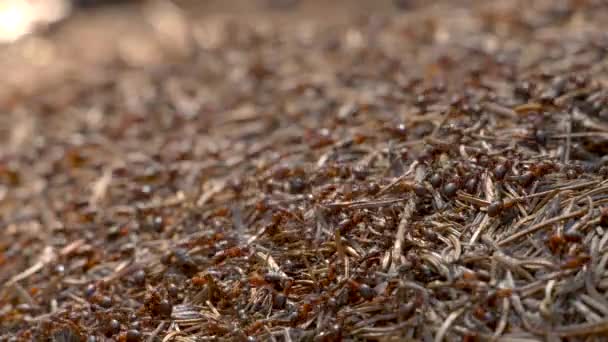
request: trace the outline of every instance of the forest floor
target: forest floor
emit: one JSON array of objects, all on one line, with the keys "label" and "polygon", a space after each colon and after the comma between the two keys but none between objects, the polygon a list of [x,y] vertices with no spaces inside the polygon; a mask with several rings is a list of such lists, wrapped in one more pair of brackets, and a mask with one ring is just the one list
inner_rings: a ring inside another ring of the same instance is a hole
[{"label": "forest floor", "polygon": [[599,341],[608,334],[608,37],[605,31],[608,5],[602,1],[384,1],[311,1],[289,6],[288,1],[204,1],[182,1],[179,8],[164,0],[76,13],[66,21],[0,49],[0,341],[325,341],[348,340],[405,341]]}]

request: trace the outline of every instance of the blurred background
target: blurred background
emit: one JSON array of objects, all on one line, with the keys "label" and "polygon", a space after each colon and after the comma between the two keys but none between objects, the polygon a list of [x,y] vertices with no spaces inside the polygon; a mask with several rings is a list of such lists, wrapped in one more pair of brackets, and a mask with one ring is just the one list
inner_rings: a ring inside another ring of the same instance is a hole
[{"label": "blurred background", "polygon": [[141,67],[165,64],[190,54],[193,44],[212,44],[218,31],[213,28],[213,24],[231,16],[239,20],[280,21],[288,28],[296,21],[318,25],[335,24],[346,18],[372,13],[390,14],[411,9],[425,2],[414,0],[335,0],[329,1],[319,0],[120,0],[0,0],[0,74],[0,109],[10,105],[24,96],[30,96],[67,79],[77,79],[82,82],[94,81],[105,74],[102,67],[118,63],[134,67]]}]

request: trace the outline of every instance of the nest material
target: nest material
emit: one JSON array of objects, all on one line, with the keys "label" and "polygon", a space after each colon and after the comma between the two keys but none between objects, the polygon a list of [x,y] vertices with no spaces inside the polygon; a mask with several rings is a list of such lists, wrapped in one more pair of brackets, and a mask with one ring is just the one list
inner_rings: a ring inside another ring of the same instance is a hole
[{"label": "nest material", "polygon": [[8,130],[0,149],[0,284],[0,339],[85,341],[90,335],[128,338],[127,329],[137,330],[142,340],[184,341],[225,340],[473,340],[526,341],[570,339],[591,340],[608,333],[607,264],[608,124],[606,72],[607,38],[599,21],[608,14],[605,5],[590,1],[563,5],[542,1],[522,12],[517,3],[460,7],[458,2],[419,8],[399,15],[352,18],[346,23],[311,26],[304,21],[287,26],[261,20],[237,22],[230,18],[188,24],[216,35],[197,42],[190,57],[172,65],[153,69],[130,69],[118,64],[101,84],[81,86],[73,82],[15,104],[0,119]]}]

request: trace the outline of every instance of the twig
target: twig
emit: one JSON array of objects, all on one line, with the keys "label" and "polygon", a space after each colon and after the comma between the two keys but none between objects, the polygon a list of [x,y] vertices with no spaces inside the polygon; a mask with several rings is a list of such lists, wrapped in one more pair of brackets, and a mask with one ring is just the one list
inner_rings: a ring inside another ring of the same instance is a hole
[{"label": "twig", "polygon": [[445,320],[438,331],[436,335],[434,340],[435,342],[439,342],[443,341],[444,337],[447,332],[449,328],[453,323],[465,310],[465,308],[461,308],[451,313],[450,314]]},{"label": "twig", "polygon": [[516,233],[501,241],[497,243],[498,246],[502,246],[507,244],[527,235],[535,232],[547,226],[551,225],[560,221],[576,217],[579,217],[583,215],[587,212],[587,209],[582,209],[577,211],[572,212],[542,222],[532,226],[522,231]]},{"label": "twig", "polygon": [[409,197],[403,197],[399,198],[389,199],[384,200],[366,201],[337,202],[322,205],[328,208],[337,208],[360,209],[369,209],[381,207],[386,206],[405,201]]},{"label": "twig", "polygon": [[154,342],[154,341],[156,337],[164,328],[166,324],[166,321],[161,321],[157,327],[151,332],[149,338],[148,336],[147,342]]}]

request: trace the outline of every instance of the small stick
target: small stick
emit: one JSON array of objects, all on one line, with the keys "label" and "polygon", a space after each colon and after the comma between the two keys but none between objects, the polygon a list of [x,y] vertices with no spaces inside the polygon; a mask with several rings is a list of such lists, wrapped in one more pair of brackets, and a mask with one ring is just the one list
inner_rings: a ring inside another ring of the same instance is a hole
[{"label": "small stick", "polygon": [[569,163],[570,158],[570,154],[572,142],[571,134],[572,132],[572,125],[573,117],[572,113],[569,113],[568,116],[567,129],[566,146],[564,150],[563,161],[565,163]]},{"label": "small stick", "polygon": [[576,324],[554,328],[552,331],[544,331],[545,334],[553,333],[560,337],[567,337],[587,335],[597,334],[604,333],[608,331],[608,319],[605,319],[599,322],[595,322]]},{"label": "small stick", "polygon": [[402,181],[414,171],[418,164],[418,162],[414,161],[410,167],[407,172],[400,176],[395,179],[376,194],[375,197],[379,197],[388,191],[392,188],[397,184]]},{"label": "small stick", "polygon": [[403,197],[399,198],[389,199],[384,200],[372,201],[362,201],[340,202],[336,202],[323,205],[329,208],[345,208],[354,209],[375,208],[389,205],[407,200],[407,197]]},{"label": "small stick", "polygon": [[490,202],[481,199],[473,196],[469,195],[462,191],[458,191],[457,194],[457,198],[462,201],[465,202],[481,207],[486,207],[490,205]]},{"label": "small stick", "polygon": [[566,214],[541,222],[526,229],[522,231],[518,232],[507,238],[497,243],[498,246],[503,246],[524,236],[530,234],[539,230],[547,226],[570,218],[579,217],[585,214],[589,210],[588,209],[583,209]]},{"label": "small stick", "polygon": [[508,298],[503,298],[502,301],[502,310],[501,317],[494,333],[494,337],[498,338],[498,337],[502,335],[508,323],[508,319],[510,308],[510,303]]},{"label": "small stick", "polygon": [[517,112],[512,109],[493,102],[486,102],[483,104],[483,108],[492,113],[501,116],[511,119],[516,119],[517,117]]},{"label": "small stick", "polygon": [[147,340],[147,342],[153,342],[156,336],[163,330],[166,323],[166,321],[161,321],[157,327],[150,335]]},{"label": "small stick", "polygon": [[[395,236],[395,240],[392,251],[392,259],[391,270],[394,271],[400,264],[400,259],[402,252],[403,244],[405,237],[405,231],[410,222],[410,221],[415,209],[415,200],[412,198],[410,198],[404,208],[398,228]],[[417,181],[421,181],[424,176],[425,168],[423,164],[419,164],[415,171],[416,173],[415,177]]]},{"label": "small stick", "polygon": [[465,308],[463,307],[453,312],[447,317],[437,333],[435,337],[434,342],[442,342],[447,331],[453,322],[464,312]]}]

